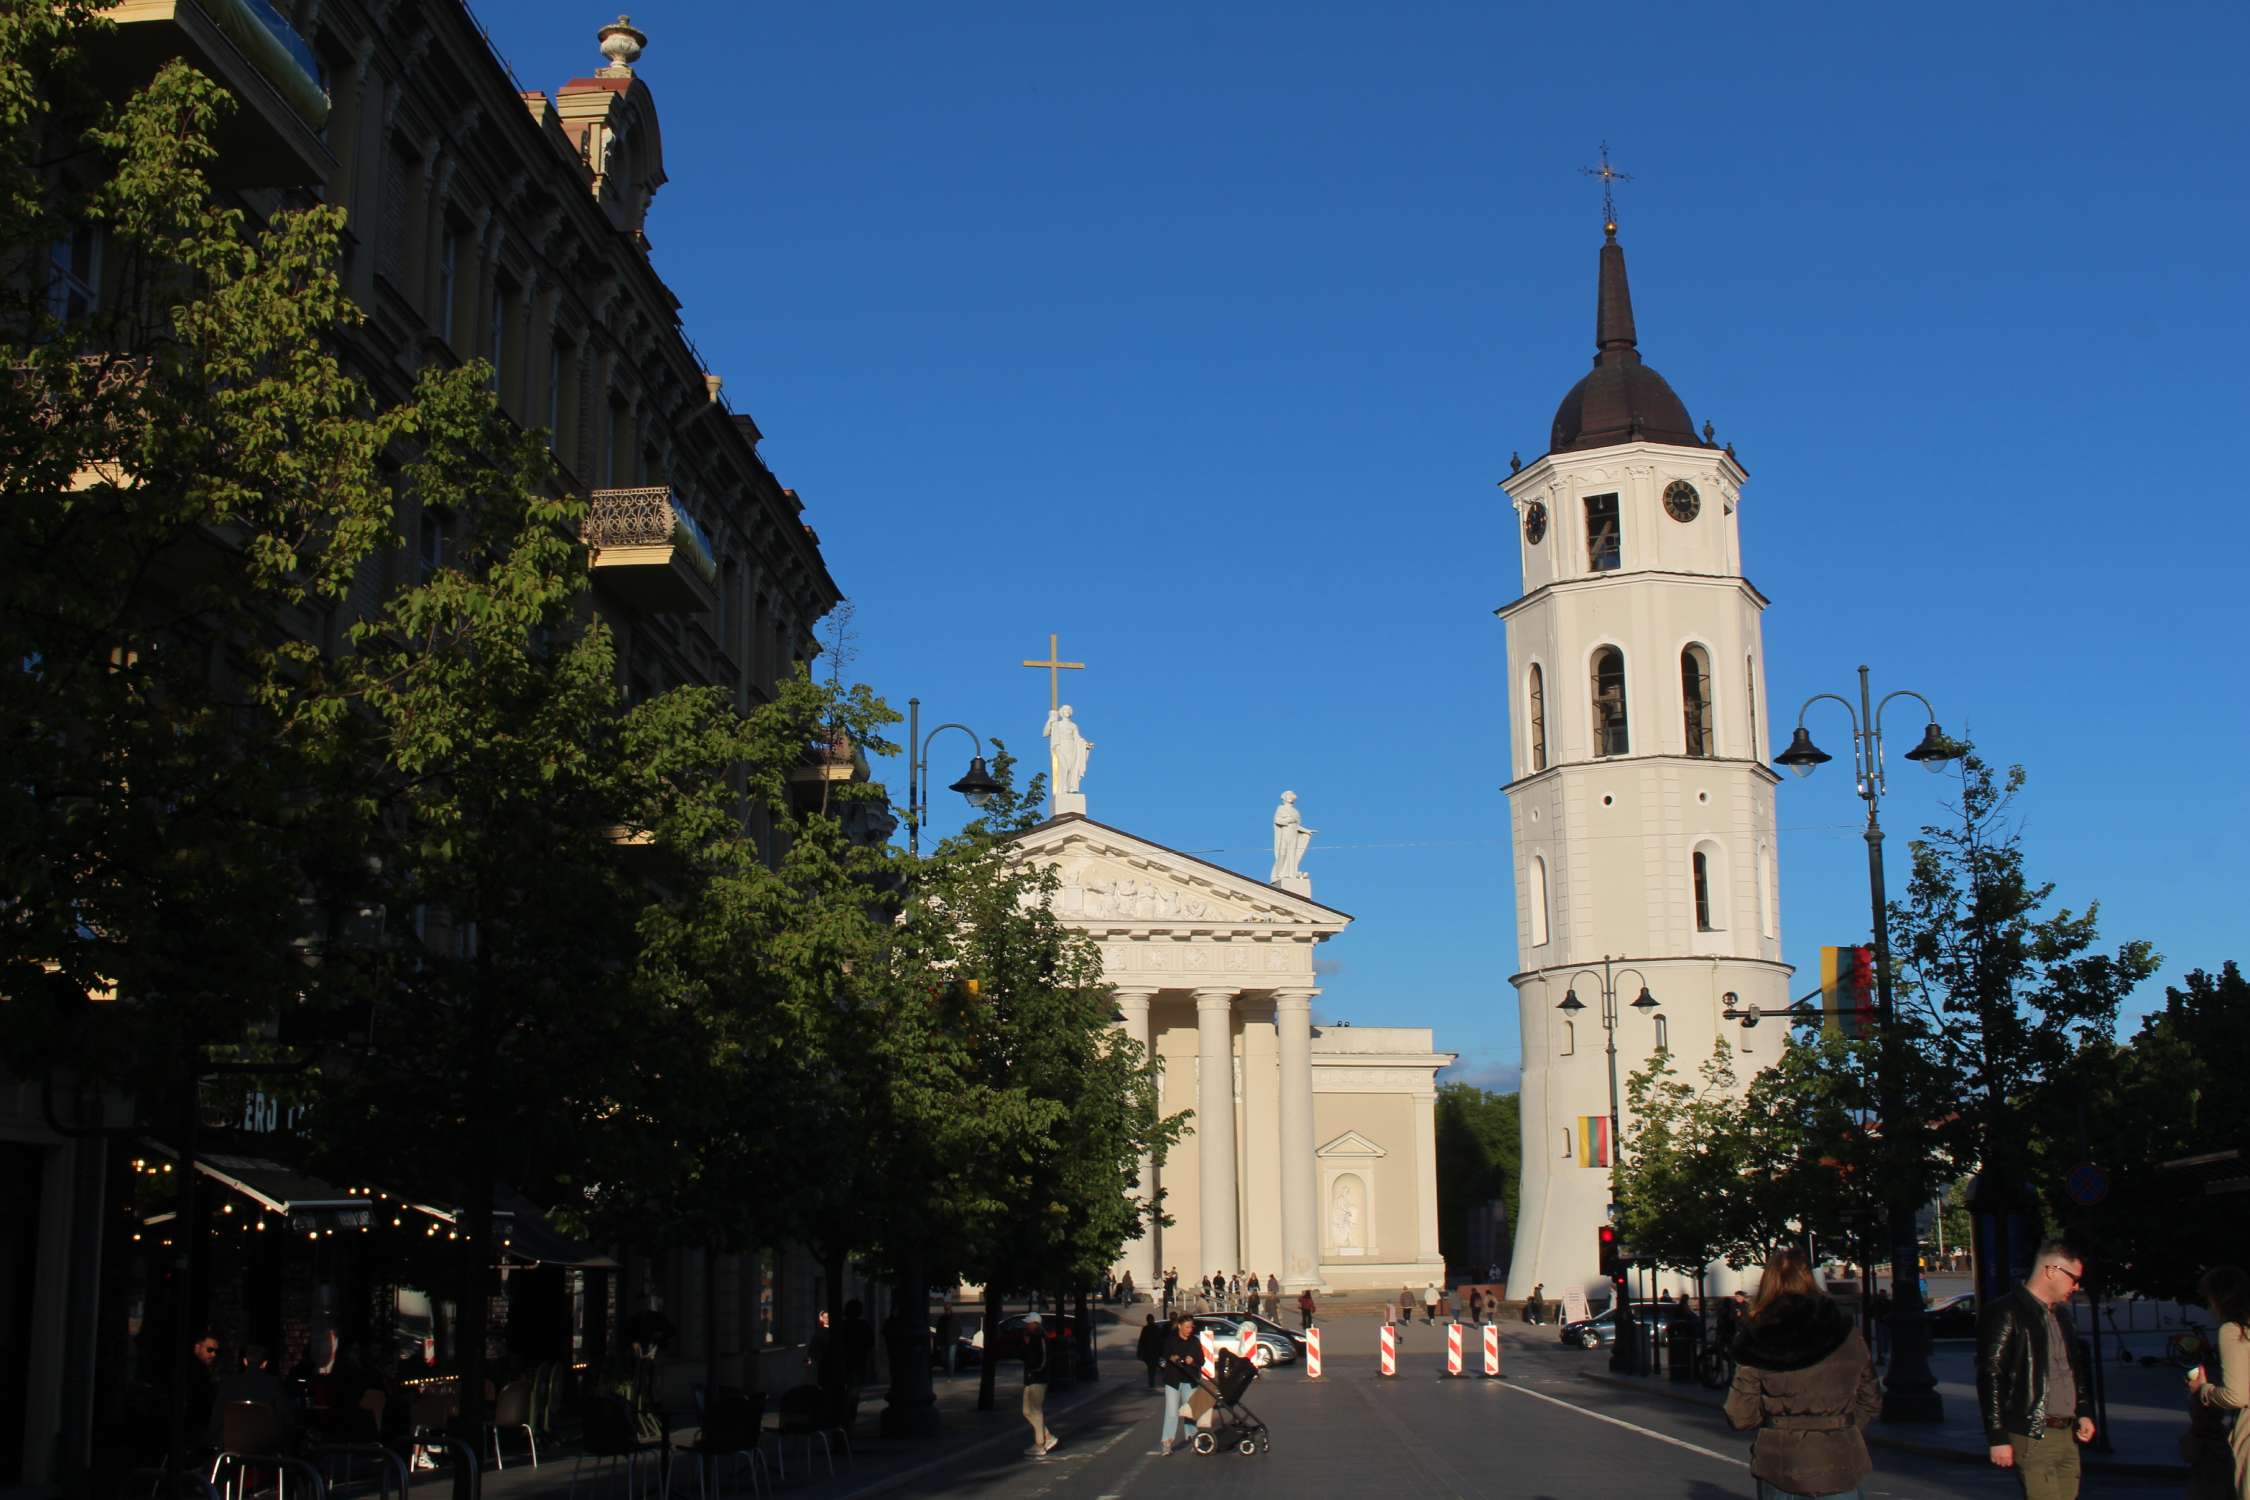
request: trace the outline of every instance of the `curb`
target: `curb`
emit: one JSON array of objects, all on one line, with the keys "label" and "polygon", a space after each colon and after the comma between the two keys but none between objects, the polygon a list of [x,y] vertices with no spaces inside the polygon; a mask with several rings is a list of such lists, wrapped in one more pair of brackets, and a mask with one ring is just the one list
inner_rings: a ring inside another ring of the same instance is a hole
[{"label": "curb", "polygon": [[[1862,1434],[1870,1446],[1965,1464],[1988,1465],[1988,1455],[1981,1447],[1974,1450],[1894,1436],[1885,1431],[1869,1428]],[[2184,1479],[2191,1473],[2186,1465],[2152,1463],[2104,1458],[2081,1452],[2081,1467],[2084,1472],[2122,1477]],[[1642,1391],[1713,1412],[1719,1409],[1712,1403],[1691,1393],[1671,1390],[1668,1378],[1661,1386],[1641,1384],[1639,1377],[1627,1377],[1580,1370],[1580,1379]]]}]

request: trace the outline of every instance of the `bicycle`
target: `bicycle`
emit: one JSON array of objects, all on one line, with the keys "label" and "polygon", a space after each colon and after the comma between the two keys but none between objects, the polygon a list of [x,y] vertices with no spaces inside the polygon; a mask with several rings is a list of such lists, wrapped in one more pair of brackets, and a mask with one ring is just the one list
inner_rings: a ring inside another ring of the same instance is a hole
[{"label": "bicycle", "polygon": [[1696,1367],[1697,1378],[1706,1387],[1717,1391],[1731,1387],[1736,1371],[1736,1361],[1726,1350],[1714,1343],[1706,1347],[1698,1357]]}]

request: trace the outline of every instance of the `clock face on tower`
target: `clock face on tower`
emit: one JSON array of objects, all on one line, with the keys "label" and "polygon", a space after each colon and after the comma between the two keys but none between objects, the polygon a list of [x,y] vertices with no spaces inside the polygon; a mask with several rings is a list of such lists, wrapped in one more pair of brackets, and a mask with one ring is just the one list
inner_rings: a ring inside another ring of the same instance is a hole
[{"label": "clock face on tower", "polygon": [[1542,541],[1547,529],[1547,513],[1544,504],[1538,501],[1533,501],[1525,508],[1523,525],[1527,540],[1530,544],[1537,545]]},{"label": "clock face on tower", "polygon": [[1684,523],[1694,520],[1700,511],[1700,497],[1694,486],[1685,480],[1675,480],[1664,490],[1663,503],[1666,511],[1674,520]]}]

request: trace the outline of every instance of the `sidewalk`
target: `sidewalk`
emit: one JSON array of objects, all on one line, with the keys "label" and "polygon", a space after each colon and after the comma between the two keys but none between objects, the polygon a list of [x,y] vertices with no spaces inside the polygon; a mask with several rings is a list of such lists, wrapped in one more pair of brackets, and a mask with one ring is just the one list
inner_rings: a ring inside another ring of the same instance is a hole
[{"label": "sidewalk", "polygon": [[[2082,1464],[2087,1472],[2142,1477],[2184,1477],[2188,1471],[2179,1458],[2178,1440],[2187,1427],[2182,1373],[2167,1366],[2145,1367],[2112,1363],[2105,1366],[2109,1452],[2092,1445],[2081,1448]],[[1948,1342],[1931,1359],[1945,1418],[1937,1425],[1877,1423],[1865,1433],[1870,1446],[1982,1464],[1988,1461],[1986,1438],[1978,1418],[1972,1347]],[[1622,1386],[1718,1410],[1726,1394],[1694,1383],[1675,1383],[1668,1374],[1654,1377],[1615,1375],[1607,1369],[1606,1353],[1595,1354],[1600,1366],[1581,1371],[1583,1378]]]},{"label": "sidewalk", "polygon": [[[1030,1432],[1020,1412],[1021,1366],[1011,1361],[997,1367],[993,1411],[977,1412],[979,1371],[935,1375],[933,1382],[942,1426],[938,1437],[912,1441],[884,1440],[879,1433],[884,1402],[882,1389],[870,1386],[862,1402],[850,1461],[839,1451],[832,1479],[815,1443],[808,1474],[801,1439],[789,1443],[786,1480],[772,1470],[772,1446],[767,1447],[768,1470],[777,1490],[812,1500],[869,1500],[911,1485],[934,1469],[975,1454],[995,1469],[1037,1461],[1021,1456]],[[1138,1328],[1095,1320],[1100,1380],[1056,1385],[1048,1398],[1047,1419],[1064,1445],[1072,1441],[1073,1416],[1100,1404],[1124,1405],[1145,1390],[1145,1370],[1133,1357],[1132,1340]],[[481,1489],[487,1500],[557,1500],[567,1494],[578,1462],[575,1445],[555,1451],[542,1450],[537,1470],[510,1457],[505,1471],[485,1470]],[[413,1500],[437,1500],[452,1493],[450,1472],[417,1475]],[[676,1494],[696,1493],[696,1462],[687,1457],[677,1462],[671,1481]],[[602,1473],[588,1459],[583,1480],[598,1487]],[[675,1441],[691,1441],[696,1429],[691,1424],[675,1431]],[[719,1478],[731,1472],[720,1463]]]}]

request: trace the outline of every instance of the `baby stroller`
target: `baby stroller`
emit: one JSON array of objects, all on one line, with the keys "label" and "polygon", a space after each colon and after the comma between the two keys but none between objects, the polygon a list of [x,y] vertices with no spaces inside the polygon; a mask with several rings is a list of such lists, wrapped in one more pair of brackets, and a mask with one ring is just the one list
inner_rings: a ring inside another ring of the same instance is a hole
[{"label": "baby stroller", "polygon": [[1210,1455],[1224,1445],[1232,1445],[1238,1453],[1249,1457],[1271,1450],[1268,1426],[1242,1403],[1242,1397],[1260,1373],[1253,1362],[1228,1349],[1218,1355],[1215,1379],[1202,1382],[1202,1386],[1215,1400],[1208,1427],[1199,1427],[1191,1442],[1197,1455]]}]

